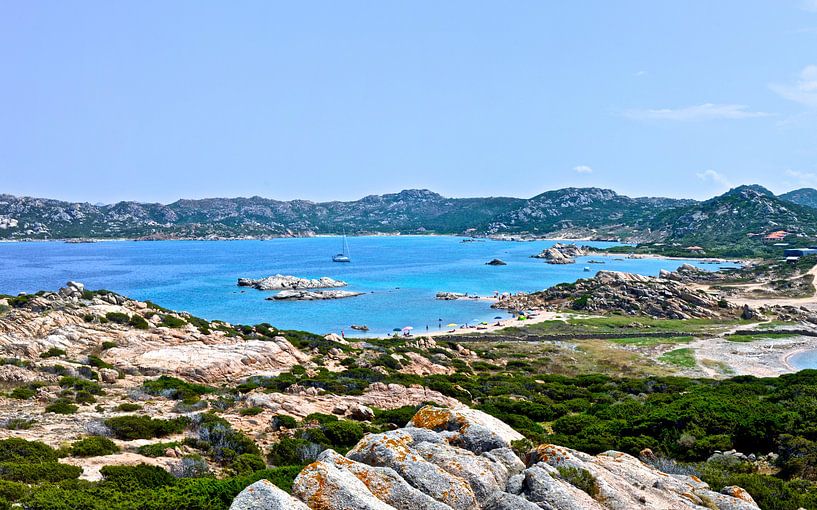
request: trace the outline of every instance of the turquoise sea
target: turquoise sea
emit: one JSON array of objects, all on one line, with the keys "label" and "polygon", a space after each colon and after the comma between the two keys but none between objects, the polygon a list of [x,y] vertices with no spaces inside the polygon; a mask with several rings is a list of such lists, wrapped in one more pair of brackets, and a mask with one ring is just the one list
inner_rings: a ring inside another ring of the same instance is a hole
[{"label": "turquoise sea", "polygon": [[[620,257],[591,257],[606,264],[587,264],[587,257],[571,265],[551,265],[531,257],[556,241],[517,242],[495,241],[462,242],[463,238],[446,236],[372,236],[348,238],[352,263],[333,263],[330,258],[342,248],[340,237],[279,239],[259,241],[166,241],[144,242],[116,241],[79,244],[56,242],[0,243],[0,293],[15,294],[21,291],[55,290],[69,280],[81,281],[90,289],[107,289],[141,300],[150,300],[170,309],[187,311],[201,317],[245,324],[267,322],[279,328],[308,330],[318,333],[349,331],[350,324],[366,324],[371,328],[370,335],[383,335],[395,329],[413,325],[417,333],[450,323],[461,324],[507,316],[484,301],[441,301],[434,299],[437,291],[467,292],[486,296],[499,292],[536,291],[558,283],[589,277],[602,268],[656,276],[661,269],[673,270],[685,260],[627,259]],[[236,284],[238,277],[258,278],[279,273],[311,278],[325,276],[349,282],[348,289],[367,293],[362,296],[330,301],[276,302],[263,299],[272,293],[240,288]],[[494,257],[508,262],[506,266],[484,265]],[[601,247],[610,243],[580,243]],[[703,268],[717,269],[717,265],[707,265]]]}]

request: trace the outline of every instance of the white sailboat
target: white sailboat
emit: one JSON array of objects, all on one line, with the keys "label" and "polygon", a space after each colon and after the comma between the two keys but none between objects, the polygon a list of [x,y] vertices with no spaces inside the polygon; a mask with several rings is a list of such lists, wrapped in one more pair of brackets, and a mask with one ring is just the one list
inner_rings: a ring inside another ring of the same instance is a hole
[{"label": "white sailboat", "polygon": [[350,254],[347,239],[344,232],[343,239],[343,251],[340,253],[332,257],[333,262],[351,262]]}]

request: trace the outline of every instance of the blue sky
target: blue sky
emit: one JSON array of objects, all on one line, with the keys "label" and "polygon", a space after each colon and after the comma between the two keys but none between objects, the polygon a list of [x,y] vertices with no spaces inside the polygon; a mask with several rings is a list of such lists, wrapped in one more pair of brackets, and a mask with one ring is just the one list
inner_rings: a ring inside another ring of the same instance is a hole
[{"label": "blue sky", "polygon": [[180,198],[258,195],[282,199],[349,199],[408,188],[429,188],[448,196],[532,196],[545,190],[568,186],[606,186],[625,194],[706,198],[740,183],[761,183],[776,192],[817,184],[817,0],[559,1],[482,2],[478,1],[220,2],[210,1],[68,2],[32,0],[0,3],[0,192],[95,202],[131,200],[168,202]]}]

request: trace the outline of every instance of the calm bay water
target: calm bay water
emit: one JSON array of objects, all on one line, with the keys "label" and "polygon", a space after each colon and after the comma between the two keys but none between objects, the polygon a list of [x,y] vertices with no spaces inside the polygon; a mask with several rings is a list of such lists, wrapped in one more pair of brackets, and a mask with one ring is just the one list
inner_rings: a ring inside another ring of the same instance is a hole
[{"label": "calm bay water", "polygon": [[789,364],[797,370],[812,369],[817,369],[817,350],[811,350],[798,353],[791,356],[788,360]]},{"label": "calm bay water", "polygon": [[[141,300],[150,300],[171,309],[187,311],[201,317],[237,323],[267,322],[279,328],[300,329],[321,333],[343,330],[350,335],[350,324],[367,324],[373,335],[383,335],[395,328],[411,326],[421,333],[427,326],[435,330],[439,323],[472,323],[506,314],[491,309],[485,301],[439,301],[434,298],[437,291],[468,292],[486,296],[498,292],[536,291],[558,283],[589,277],[602,268],[656,276],[661,269],[673,270],[686,261],[593,256],[606,264],[587,264],[588,256],[571,265],[551,265],[530,256],[555,243],[551,241],[519,242],[501,241],[461,242],[463,238],[440,236],[375,236],[348,238],[353,263],[333,263],[330,258],[342,248],[340,237],[278,239],[263,241],[168,241],[146,242],[115,241],[86,244],[69,244],[58,242],[0,243],[0,293],[15,294],[21,291],[55,290],[69,280],[81,281],[90,289],[107,289]],[[272,293],[236,287],[238,277],[260,278],[278,273],[312,278],[326,276],[349,282],[348,290],[367,292],[362,296],[338,300],[303,302],[276,302],[263,299]],[[508,266],[486,266],[491,258],[502,258]],[[602,247],[610,243],[582,243]]]}]

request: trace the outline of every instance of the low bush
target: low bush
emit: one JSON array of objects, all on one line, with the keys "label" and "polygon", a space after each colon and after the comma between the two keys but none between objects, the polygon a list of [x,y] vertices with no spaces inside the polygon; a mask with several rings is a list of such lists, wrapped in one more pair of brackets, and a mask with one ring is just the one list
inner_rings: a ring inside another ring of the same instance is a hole
[{"label": "low bush", "polygon": [[244,416],[255,416],[263,412],[263,408],[256,406],[251,407],[243,408],[239,410],[239,415]]},{"label": "low bush", "polygon": [[180,442],[161,442],[144,445],[138,447],[137,452],[141,455],[155,458],[164,456],[166,451],[169,449],[174,449],[180,445]]},{"label": "low bush", "polygon": [[192,383],[176,378],[163,375],[156,379],[143,382],[143,390],[150,395],[161,396],[178,400],[197,399],[199,396],[213,392],[213,389],[204,385]]},{"label": "low bush", "polygon": [[52,347],[40,354],[40,358],[44,358],[59,357],[66,355],[66,351],[62,349],[56,347]]},{"label": "low bush", "polygon": [[94,367],[99,368],[103,368],[112,369],[114,366],[106,362],[97,356],[93,355],[88,355],[88,364]]},{"label": "low bush", "polygon": [[128,324],[130,317],[129,315],[124,313],[118,312],[109,312],[105,314],[105,318],[110,322],[118,324]]},{"label": "low bush", "polygon": [[326,436],[332,445],[340,445],[350,447],[356,444],[359,440],[363,438],[364,431],[361,425],[357,422],[346,420],[327,423],[323,426],[323,431]]},{"label": "low bush", "polygon": [[128,324],[137,329],[145,330],[149,329],[150,325],[143,317],[137,314],[133,314],[128,320]]},{"label": "low bush", "polygon": [[3,427],[9,430],[27,430],[32,428],[36,421],[32,419],[18,418],[9,418],[3,422]]},{"label": "low bush", "polygon": [[114,417],[105,420],[104,424],[110,428],[115,437],[122,440],[149,439],[165,436],[182,432],[189,421],[183,418],[178,418],[167,420],[150,418],[146,416],[130,415]]},{"label": "low bush", "polygon": [[291,416],[281,414],[277,414],[271,419],[271,423],[274,429],[278,429],[282,427],[289,429],[295,429],[297,426],[297,420]]},{"label": "low bush", "polygon": [[57,460],[57,454],[55,450],[44,443],[37,441],[30,441],[19,438],[9,438],[0,440],[0,462],[33,463],[52,462]]},{"label": "low bush", "polygon": [[133,412],[141,409],[143,407],[140,405],[135,403],[125,402],[126,403],[122,403],[117,406],[117,410],[125,412]]},{"label": "low bush", "polygon": [[233,460],[233,461],[230,465],[230,469],[236,474],[245,474],[264,469],[266,468],[266,464],[262,456],[257,454],[241,454]]},{"label": "low bush", "polygon": [[174,328],[179,328],[184,327],[187,323],[185,320],[173,315],[165,314],[161,316],[161,321],[159,325],[163,327]]},{"label": "low bush", "polygon": [[9,396],[16,399],[25,400],[29,399],[36,395],[36,390],[30,387],[24,386],[15,388],[9,393]]},{"label": "low bush", "polygon": [[144,488],[153,489],[175,484],[176,480],[170,473],[161,467],[144,464],[140,464],[135,466],[105,466],[101,468],[100,473],[102,474],[105,484],[114,485],[118,489],[124,491],[131,491]]},{"label": "low bush", "polygon": [[72,403],[68,400],[64,398],[60,398],[45,407],[45,411],[50,413],[66,415],[74,414],[78,411],[78,406]]},{"label": "low bush", "polygon": [[119,452],[120,449],[114,442],[107,438],[99,436],[90,436],[73,442],[70,449],[70,455],[77,457],[84,457],[108,455]]},{"label": "low bush", "polygon": [[0,462],[0,479],[27,483],[54,482],[78,478],[82,472],[82,468],[75,466],[53,462],[32,463]]}]

